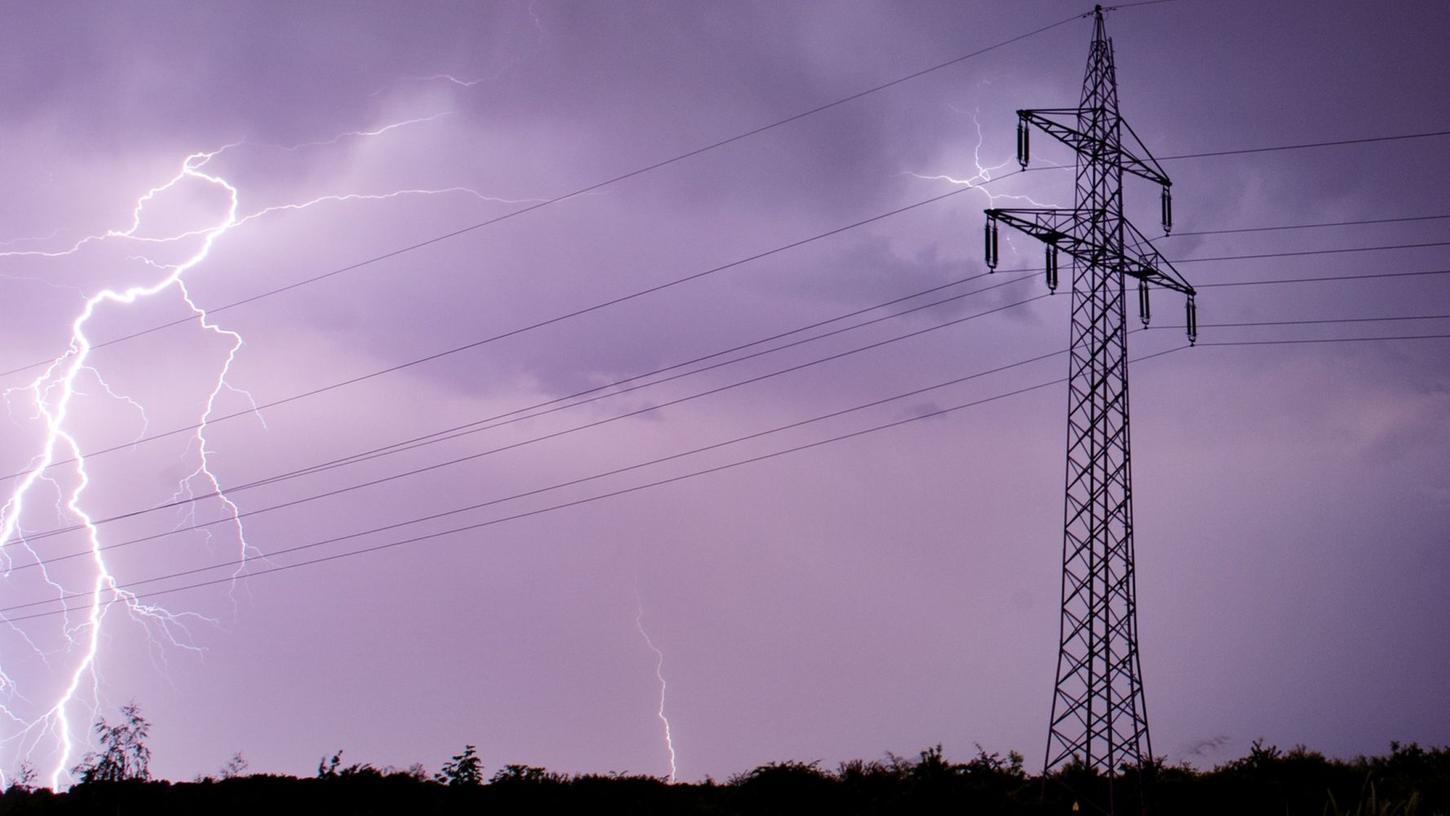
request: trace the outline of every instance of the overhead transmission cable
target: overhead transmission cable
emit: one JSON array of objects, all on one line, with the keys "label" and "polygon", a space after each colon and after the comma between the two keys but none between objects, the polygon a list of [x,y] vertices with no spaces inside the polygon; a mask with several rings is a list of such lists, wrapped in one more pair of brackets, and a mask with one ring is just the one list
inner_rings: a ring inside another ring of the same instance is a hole
[{"label": "overhead transmission cable", "polygon": [[[338,467],[457,438],[469,434],[536,417],[721,367],[959,300],[1016,283],[1029,273],[1025,273],[996,285],[941,299],[793,342],[669,377],[531,414],[526,408],[494,416],[502,422],[484,425],[489,419],[454,427],[467,429],[445,436],[433,434],[417,437],[407,446],[397,443],[315,465],[174,501],[91,520],[89,525],[76,525],[29,533],[24,537],[28,543],[71,532],[130,519],[224,495],[229,495]],[[1043,299],[1046,295],[1039,296],[953,320],[676,399],[476,453],[251,510],[124,542],[130,544],[150,541],[290,507],[421,474],[654,411],[810,367]],[[1209,323],[1202,326],[1222,328],[1386,322],[1450,319],[1450,314],[1437,314]],[[78,557],[87,554],[82,552],[60,558]],[[559,403],[563,397],[540,405]],[[889,303],[910,299],[910,294]],[[1154,328],[1179,328],[1183,326],[1163,326]]]},{"label": "overhead transmission cable", "polygon": [[[288,397],[275,400],[256,407],[252,410],[242,411],[209,419],[208,425],[234,418],[251,415],[257,410],[273,407],[347,385],[436,359],[445,355],[455,353],[525,331],[535,327],[558,321],[585,311],[603,307],[619,301],[651,292],[681,282],[716,272],[773,254],[850,229],[929,203],[964,192],[974,187],[1008,178],[1017,173],[1009,173],[1002,176],[984,181],[980,184],[962,188],[866,219],[798,241],[741,259],[663,284],[623,296],[610,301],[560,316],[524,327],[459,346],[366,374]],[[1236,260],[1263,257],[1280,257],[1299,254],[1316,254],[1328,252],[1345,252],[1372,251],[1429,246],[1439,246],[1449,242],[1438,242],[1429,244],[1401,244],[1372,247],[1338,249],[1334,250],[1317,250],[1301,252],[1276,253],[1191,259],[1179,259],[1179,263],[1199,261],[1215,261]],[[133,445],[197,429],[201,425],[192,425],[186,427],[151,435],[124,445],[119,445],[87,453],[86,456],[94,456],[133,446]],[[334,465],[350,463],[386,453],[383,449],[375,449],[343,459],[325,463],[295,472],[295,475],[303,475],[308,472],[329,468]],[[219,494],[215,491],[205,495],[198,496],[191,500],[162,505],[126,514],[119,518],[131,517],[140,513],[172,507],[191,501],[212,497]],[[981,277],[979,274],[957,282],[946,284],[911,295],[905,296],[903,300],[963,282]],[[1246,285],[1281,282],[1271,279],[1261,281],[1231,282],[1205,285],[1209,286]],[[281,478],[290,478],[293,474],[283,474],[282,476],[261,480],[257,483],[250,483],[230,489],[240,490],[277,480]],[[416,438],[402,443],[395,443],[387,448],[409,449],[422,440]],[[1375,277],[1374,276],[1339,276],[1335,278],[1292,279],[1292,282],[1306,282],[1312,280],[1321,280],[1344,279],[1352,277]],[[1440,274],[1439,270],[1425,273],[1390,273],[1390,275],[1433,274]],[[70,462],[75,460],[62,460],[52,463],[52,467]],[[24,473],[16,473],[4,478],[16,478]],[[35,535],[40,537],[56,531],[47,531]],[[445,434],[450,432],[446,430],[429,435]],[[866,310],[858,310],[855,314],[877,307],[870,307]],[[765,341],[754,341],[751,345]],[[800,330],[791,330],[788,334]],[[707,358],[716,355],[706,355]],[[612,387],[607,385],[600,388]],[[74,527],[66,530],[78,529]]]},{"label": "overhead transmission cable", "polygon": [[[298,505],[413,476],[572,433],[718,393],[830,361],[977,318],[1015,308],[1046,298],[1048,293],[957,319],[779,370],[623,414],[602,419],[469,455],[331,490],[191,525],[103,546],[102,551],[160,539]],[[1304,325],[1332,323],[1450,319],[1450,314],[1439,315],[1389,316],[1358,318],[1312,319],[1212,324],[1204,324],[1224,327]],[[1403,340],[1440,339],[1448,335],[1423,335],[1338,338],[1315,338],[1284,340],[1244,341],[1204,341],[1208,345],[1253,345],[1326,342],[1355,342],[1381,340]],[[1063,352],[1035,357],[924,389],[928,390],[958,384],[962,381],[1036,362]],[[95,520],[91,524],[99,525],[134,517],[150,511],[187,504],[188,500]],[[26,541],[34,541],[84,528],[78,526],[35,533],[26,536]],[[90,549],[46,559],[47,564],[92,554]],[[846,412],[920,394],[921,389],[851,409]],[[448,511],[444,515],[476,509],[496,503],[526,496],[534,492],[479,505],[471,505],[461,510]],[[39,566],[39,561],[11,568],[17,570]],[[549,490],[572,485],[578,482],[572,482],[543,489]],[[772,433],[799,425],[794,424],[762,433]],[[716,447],[716,445],[678,455],[687,455]],[[837,412],[821,418],[831,418],[841,414]],[[608,475],[615,475],[618,471],[611,471]],[[435,516],[429,516],[424,520],[432,520]]]},{"label": "overhead transmission cable", "polygon": [[1199,283],[1195,285],[1195,289],[1246,286],[1284,284],[1317,283],[1357,280],[1434,276],[1450,274],[1450,269],[1399,272],[1358,273],[1339,275],[1318,276],[1291,278],[1271,278],[1237,281]]},{"label": "overhead transmission cable", "polygon": [[[149,598],[322,564],[445,537],[633,493],[828,445],[1042,389],[1067,382],[1063,377],[1025,387],[745,459],[599,494],[448,529],[311,559],[144,593],[131,593],[133,599]],[[1309,343],[1450,339],[1450,334],[1396,336],[1219,342],[1199,342],[1201,346],[1240,346]],[[357,538],[440,517],[435,515],[264,553],[264,557],[275,557]],[[245,561],[234,560],[118,584],[113,589],[126,590],[144,584],[183,577],[226,567],[242,566]],[[92,597],[91,592],[83,592],[0,608],[0,614],[46,604]],[[89,606],[37,612],[4,619],[10,624],[72,612]],[[1164,356],[1190,347],[1178,346],[1130,360],[1130,364]],[[1059,350],[1031,360],[1042,359],[1066,353]],[[599,478],[612,472],[584,478],[571,483]],[[691,453],[661,457],[663,461]],[[655,462],[651,462],[628,467],[632,470]],[[1003,368],[1025,364],[1030,361],[1020,361]],[[739,440],[730,440],[713,446],[718,447]],[[104,606],[117,601],[105,601]]]},{"label": "overhead transmission cable", "polygon": [[1215,346],[1293,345],[1323,343],[1339,343],[1362,342],[1450,339],[1450,334],[1421,334],[1417,335],[1377,336],[1314,338],[1300,338],[1212,341],[1200,342],[1198,345]]},{"label": "overhead transmission cable", "polygon": [[[469,454],[271,505],[242,512],[124,542],[130,544],[154,540],[242,519],[426,473],[616,422],[800,371],[963,323],[1023,306],[1050,297],[1050,292],[1035,296],[862,345],[655,404]],[[241,492],[241,488],[227,488],[220,491],[92,520],[87,523],[26,534],[22,539],[27,544],[67,533],[81,531],[158,511],[191,504],[202,499]],[[275,483],[279,478],[250,483],[255,487]],[[907,313],[903,312],[870,321],[878,322]],[[997,288],[1017,282],[1018,278],[990,288]],[[91,551],[87,550],[66,557],[84,556]],[[949,301],[940,301],[917,309],[940,305]],[[8,547],[22,542],[18,539],[3,545]],[[547,412],[518,418],[530,419]],[[48,558],[47,564],[64,558]],[[988,290],[984,289],[967,294],[978,294]]]},{"label": "overhead transmission cable", "polygon": [[[424,541],[601,500],[773,458],[964,409],[1066,382],[1065,377],[1023,388],[751,458],[598,495],[437,532],[290,564],[148,593],[136,597],[149,597],[230,582],[241,578],[270,574]],[[817,417],[636,464],[505,497],[262,554],[268,558],[387,531],[603,478],[827,419],[1061,355],[1063,349],[963,377]],[[1291,340],[1205,341],[1198,345],[1223,346],[1278,345],[1290,343],[1315,343],[1450,339],[1450,334],[1379,337],[1320,338]],[[246,563],[240,559],[116,585],[116,590]],[[0,613],[89,596],[89,591],[0,608]],[[4,619],[11,623],[71,611],[71,608]],[[1190,346],[1179,346],[1133,359],[1138,362],[1179,351]],[[120,542],[101,548],[110,549],[129,543]]]},{"label": "overhead transmission cable", "polygon": [[1156,157],[1159,161],[1166,161],[1288,151],[1352,145],[1446,137],[1450,135],[1450,130],[1434,131],[1321,141],[1223,150],[1176,154]]},{"label": "overhead transmission cable", "polygon": [[[256,415],[258,411],[286,404],[359,383],[512,337],[655,293],[775,255],[967,192],[976,187],[963,187],[844,225],[693,273],[640,289],[564,313],[466,343],[285,397],[254,405],[248,409],[212,417],[205,422],[206,427],[237,418]],[[147,435],[129,442],[83,453],[80,458],[87,458],[126,449],[148,442],[198,430],[204,424],[197,423]],[[46,469],[77,461],[73,458],[53,461]],[[28,470],[10,474],[2,479],[16,479],[26,474]],[[1005,179],[1016,173],[1008,173],[995,180]]]},{"label": "overhead transmission cable", "polygon": [[[263,553],[262,557],[269,558],[324,546],[487,507],[624,473],[834,418],[1065,354],[1065,348],[848,408],[627,466],[508,496],[296,546]],[[939,416],[1066,382],[1066,377],[924,413],[729,463],[572,501],[376,546],[234,576],[260,575],[437,538],[605,499],[755,463]],[[241,559],[116,585],[120,589],[246,563]],[[0,613],[56,602],[91,596],[90,591],[0,608]],[[1178,351],[1189,346],[1181,346],[1136,358],[1136,362]],[[229,577],[186,587],[193,588],[233,580]],[[12,623],[38,616],[32,615],[5,619]],[[155,594],[178,591],[182,588],[172,588]]]},{"label": "overhead transmission cable", "polygon": [[[1385,316],[1274,320],[1204,323],[1197,323],[1199,328],[1224,328],[1338,324],[1431,320],[1450,319],[1450,314],[1434,314],[1430,315],[1401,315]],[[1184,329],[1186,325],[1154,325],[1151,329]]]},{"label": "overhead transmission cable", "polygon": [[[792,342],[645,383],[626,384],[786,337],[986,277],[986,272],[943,284],[722,350],[502,413],[282,473],[156,505],[95,520],[92,524],[105,524],[277,483],[283,481],[459,438],[463,436],[627,393],[758,357],[962,299],[1009,285],[1034,270],[1019,270],[1020,275],[993,286],[943,298]],[[1444,315],[1424,315],[1203,324],[1207,327],[1228,327],[1443,319]],[[55,535],[85,529],[85,524],[28,533],[26,540],[39,540]],[[1274,282],[1270,281],[1231,282],[1212,285],[1241,285]],[[222,523],[228,519],[216,519],[213,523]],[[1321,279],[1295,279],[1301,282]]]},{"label": "overhead transmission cable", "polygon": [[[1159,161],[1171,161],[1290,151],[1342,146],[1434,138],[1450,137],[1450,129],[1402,134],[1393,134],[1371,137],[1285,144],[1233,149],[1184,153],[1154,157]],[[1075,169],[1073,165],[1049,164],[1032,167],[1024,171],[1029,173]]]},{"label": "overhead transmission cable", "polygon": [[1406,249],[1450,246],[1450,241],[1439,241],[1437,242],[1405,243],[1372,246],[1289,251],[1219,256],[1172,259],[1170,263],[1179,264],[1272,258],[1354,253]]},{"label": "overhead transmission cable", "polygon": [[1236,228],[1226,228],[1185,231],[1179,230],[1157,237],[1162,238],[1172,238],[1188,236],[1214,235],[1280,231],[1332,227],[1414,222],[1450,219],[1450,214],[1437,214],[1433,215],[1411,216],[1388,218],[1348,220],[1321,222],[1314,223]]},{"label": "overhead transmission cable", "polygon": [[[1017,170],[975,185],[963,187],[748,256],[523,326],[376,370],[207,419],[205,427],[248,416],[256,416],[259,412],[367,381],[596,311],[743,265],[864,226],[1022,173]],[[1175,264],[1382,251],[1415,248],[1450,246],[1450,241],[1440,242],[1388,244],[1376,246],[1174,259]],[[194,423],[164,431],[144,435],[137,439],[84,453],[81,459],[132,449],[138,445],[199,430],[204,423]],[[45,466],[47,470],[76,461],[76,457],[54,460]],[[29,471],[19,471],[0,478],[12,480],[26,475]]]}]

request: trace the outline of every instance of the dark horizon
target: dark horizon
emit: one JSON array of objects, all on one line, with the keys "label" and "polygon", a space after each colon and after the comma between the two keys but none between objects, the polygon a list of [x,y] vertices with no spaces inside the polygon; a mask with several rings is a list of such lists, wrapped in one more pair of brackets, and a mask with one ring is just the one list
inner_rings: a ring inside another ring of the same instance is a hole
[{"label": "dark horizon", "polygon": [[346,761],[341,751],[322,757],[313,776],[252,774],[239,754],[217,772],[178,783],[148,778],[145,741],[132,739],[148,726],[132,706],[118,729],[102,740],[108,748],[84,762],[78,784],[59,794],[18,779],[0,797],[0,809],[18,814],[119,813],[123,812],[245,814],[276,808],[344,813],[448,813],[565,811],[722,814],[820,812],[851,814],[930,812],[1032,816],[1085,812],[1169,813],[1186,816],[1234,813],[1246,816],[1311,816],[1326,813],[1440,814],[1450,799],[1450,750],[1396,744],[1389,754],[1343,763],[1298,746],[1287,751],[1256,741],[1247,754],[1207,772],[1155,762],[1126,767],[1112,779],[1077,761],[1040,776],[1027,771],[1021,754],[1002,755],[981,750],[962,762],[933,745],[912,756],[889,754],[878,760],[849,760],[830,770],[817,761],[774,761],[720,781],[676,782],[657,776],[609,774],[566,775],[535,766],[507,764],[491,770],[470,744],[432,774],[419,763],[402,770]]}]

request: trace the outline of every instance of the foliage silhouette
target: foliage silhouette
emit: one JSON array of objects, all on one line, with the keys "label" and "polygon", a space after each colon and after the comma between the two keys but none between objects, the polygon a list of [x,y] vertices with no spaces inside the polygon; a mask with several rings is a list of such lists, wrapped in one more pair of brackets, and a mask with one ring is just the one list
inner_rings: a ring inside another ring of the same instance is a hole
[{"label": "foliage silhouette", "polygon": [[219,770],[219,775],[221,779],[231,779],[243,776],[248,766],[248,762],[243,756],[241,752],[236,752],[229,759]]},{"label": "foliage silhouette", "polygon": [[332,778],[337,776],[343,751],[340,749],[332,754],[330,758],[325,756],[319,760],[316,777],[320,778]]},{"label": "foliage silhouette", "polygon": [[149,767],[151,752],[144,742],[149,735],[150,723],[141,715],[139,706],[133,701],[121,707],[122,722],[112,726],[103,718],[98,718],[93,727],[97,735],[101,750],[87,753],[71,773],[83,783],[135,780],[145,781],[150,778]]},{"label": "foliage silhouette", "polygon": [[19,766],[16,772],[9,782],[8,788],[15,788],[24,791],[30,791],[34,789],[34,784],[38,775],[31,763],[27,761],[22,761]]},{"label": "foliage silhouette", "polygon": [[551,772],[544,768],[519,764],[509,764],[498,770],[490,780],[490,784],[497,785],[511,785],[526,784],[533,785],[551,783],[558,783],[564,781],[565,777]]},{"label": "foliage silhouette", "polygon": [[[485,784],[476,746],[468,745],[432,777],[418,764],[405,771],[363,763],[344,764],[341,749],[321,759],[315,778],[240,773],[245,764],[235,756],[219,777],[183,783],[128,778],[92,779],[61,793],[32,788],[18,776],[0,799],[0,814],[24,816],[67,816],[71,814],[213,814],[217,816],[250,816],[270,810],[348,814],[428,814],[575,812],[731,816],[747,814],[837,813],[862,815],[948,812],[989,816],[1040,816],[1069,813],[1077,794],[1068,784],[1105,785],[1108,778],[1079,764],[1045,776],[1027,773],[1021,755],[990,753],[978,746],[976,755],[963,762],[952,761],[938,744],[910,758],[888,753],[879,760],[851,760],[827,771],[819,761],[773,761],[725,781],[671,784],[657,777],[622,774],[567,775],[524,764],[503,765]],[[1450,816],[1450,749],[1393,744],[1387,756],[1334,760],[1300,746],[1285,751],[1257,740],[1245,756],[1207,771],[1158,761],[1127,768],[1114,780],[1119,812],[1137,813],[1141,801],[1154,816]],[[108,751],[144,746],[147,724],[133,707],[121,724],[96,731],[107,738],[92,763],[100,768]],[[1145,796],[1138,798],[1140,784],[1149,786]],[[1097,812],[1084,803],[1082,813]]]},{"label": "foliage silhouette", "polygon": [[444,764],[439,774],[434,777],[436,781],[451,786],[476,786],[482,784],[482,762],[478,756],[474,745],[467,744],[462,753],[451,757],[449,761]]}]

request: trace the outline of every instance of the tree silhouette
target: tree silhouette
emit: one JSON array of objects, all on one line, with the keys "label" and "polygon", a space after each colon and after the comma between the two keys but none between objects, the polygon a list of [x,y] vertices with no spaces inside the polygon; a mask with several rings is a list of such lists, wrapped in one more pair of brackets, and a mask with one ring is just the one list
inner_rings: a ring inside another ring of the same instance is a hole
[{"label": "tree silhouette", "polygon": [[34,790],[37,773],[32,765],[27,761],[22,761],[18,769],[10,781],[9,789],[15,789],[24,792],[28,792]]},{"label": "tree silhouette", "polygon": [[94,725],[101,751],[88,752],[72,772],[83,783],[130,780],[146,780],[150,778],[149,766],[151,751],[144,743],[149,734],[150,723],[141,715],[139,705],[133,701],[121,707],[122,722],[112,726],[103,718],[98,718]]},{"label": "tree silhouette", "polygon": [[460,754],[452,756],[450,760],[444,764],[440,773],[434,776],[436,781],[452,786],[475,786],[483,783],[481,758],[477,754],[475,745],[465,745],[464,751]]},{"label": "tree silhouette", "polygon": [[236,752],[220,769],[219,774],[221,779],[231,779],[243,776],[249,764],[243,756],[241,752]]}]

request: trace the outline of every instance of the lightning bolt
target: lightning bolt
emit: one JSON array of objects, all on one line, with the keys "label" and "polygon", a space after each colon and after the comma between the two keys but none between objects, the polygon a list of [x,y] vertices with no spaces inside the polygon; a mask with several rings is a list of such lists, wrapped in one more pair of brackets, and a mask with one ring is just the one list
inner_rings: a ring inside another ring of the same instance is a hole
[{"label": "lightning bolt", "polygon": [[[10,577],[12,545],[33,559],[46,583],[60,598],[74,593],[27,541],[22,518],[47,489],[57,493],[57,514],[77,521],[87,538],[89,553],[85,614],[74,617],[68,604],[59,631],[62,647],[49,651],[10,621],[0,618],[53,674],[52,660],[60,656],[72,665],[60,670],[61,690],[34,715],[22,715],[18,706],[37,706],[21,693],[9,670],[10,656],[0,654],[0,723],[9,722],[13,731],[0,737],[0,746],[15,750],[25,759],[51,763],[49,786],[58,789],[68,780],[82,740],[102,706],[103,686],[99,662],[105,622],[114,612],[122,612],[144,630],[153,661],[164,661],[168,646],[199,652],[187,624],[220,622],[193,612],[176,613],[142,601],[121,587],[104,556],[101,535],[85,505],[92,479],[72,416],[84,377],[94,381],[105,395],[138,410],[144,428],[148,420],[143,405],[115,390],[90,361],[93,343],[87,332],[97,314],[169,295],[180,298],[202,331],[225,342],[226,351],[207,392],[195,432],[182,455],[195,463],[175,487],[174,499],[213,494],[223,506],[240,556],[235,578],[260,551],[249,543],[238,506],[223,493],[212,463],[208,432],[220,398],[230,391],[257,405],[249,393],[229,382],[232,367],[245,344],[242,335],[219,324],[193,299],[186,277],[206,261],[223,237],[260,218],[323,205],[418,196],[461,195],[492,204],[524,203],[542,200],[499,198],[468,187],[410,188],[376,192],[336,192],[262,207],[243,213],[239,188],[211,168],[224,153],[247,146],[294,151],[335,145],[345,140],[378,138],[397,129],[434,121],[447,112],[288,146],[251,144],[243,140],[186,156],[173,176],[141,194],[133,204],[129,225],[82,237],[57,249],[12,249],[0,252],[0,258],[53,259],[77,255],[93,245],[116,241],[146,250],[127,259],[127,270],[141,279],[88,294],[70,326],[67,348],[27,384],[3,392],[8,406],[18,399],[34,408],[28,419],[41,425],[40,447],[0,508],[0,561]],[[221,200],[221,214],[202,219],[204,224],[156,235],[145,230],[148,213],[163,200],[199,192]],[[181,250],[181,259],[157,260],[155,250]]]},{"label": "lightning bolt", "polygon": [[976,171],[973,175],[962,177],[945,174],[928,175],[907,171],[901,174],[922,180],[935,181],[944,181],[954,185],[978,190],[986,196],[990,206],[996,207],[998,201],[1012,201],[1025,202],[1035,207],[1053,207],[1058,205],[1041,203],[1028,195],[999,193],[986,189],[985,185],[1002,177],[993,175],[1012,164],[1011,160],[993,165],[985,165],[981,157],[984,135],[978,115],[972,112],[971,117],[975,127],[977,139],[972,152],[972,158]]},{"label": "lightning bolt", "polygon": [[666,713],[666,701],[668,685],[663,672],[664,660],[664,653],[653,641],[643,623],[644,607],[637,579],[635,589],[637,605],[637,613],[635,619],[636,627],[646,645],[656,656],[655,673],[659,688],[658,704],[656,714],[662,725],[664,744],[667,752],[669,768],[668,781],[674,784],[677,774],[677,759],[672,737],[671,724]]},{"label": "lightning bolt", "polygon": [[473,87],[496,78],[496,74],[483,76],[472,79],[462,79],[450,74],[443,73],[423,76],[408,76],[403,79],[410,81],[443,81],[460,87],[469,88]]},{"label": "lightning bolt", "polygon": [[285,151],[295,151],[311,147],[328,146],[336,144],[346,139],[375,137],[396,129],[431,122],[452,115],[452,111],[444,111],[437,114],[394,122],[369,130],[358,130],[341,133],[324,140],[299,143],[291,145],[272,145]]},{"label": "lightning bolt", "polygon": [[[63,501],[64,511],[84,526],[94,575],[89,594],[90,605],[82,621],[74,622],[69,614],[64,615],[63,633],[68,649],[80,652],[62,693],[39,718],[26,722],[5,708],[9,716],[24,723],[19,740],[32,742],[48,732],[58,741],[50,783],[59,788],[74,754],[76,705],[83,687],[88,687],[92,717],[100,706],[100,676],[96,666],[104,620],[114,604],[121,604],[144,628],[153,646],[159,633],[172,645],[193,649],[184,620],[193,613],[176,614],[158,606],[141,603],[134,595],[120,588],[102,553],[100,535],[82,501],[91,481],[82,449],[68,421],[77,396],[82,394],[77,382],[83,373],[92,373],[110,395],[115,393],[89,362],[92,343],[85,330],[104,305],[128,306],[177,286],[185,293],[182,276],[205,260],[218,239],[236,223],[237,189],[222,178],[198,169],[214,154],[194,153],[185,158],[177,175],[144,193],[135,203],[130,227],[80,239],[69,250],[0,253],[4,256],[40,254],[51,258],[75,253],[91,242],[113,238],[169,244],[185,236],[149,237],[140,235],[146,205],[189,182],[223,190],[228,203],[221,221],[191,234],[200,235],[199,248],[179,263],[165,264],[148,259],[142,268],[156,274],[149,281],[122,288],[106,288],[86,298],[78,316],[71,322],[69,347],[26,386],[5,392],[8,400],[18,391],[28,394],[45,429],[40,453],[0,510],[0,547],[24,538],[20,526],[28,498],[41,481],[58,485],[45,475],[61,454],[74,460],[72,487]],[[204,420],[196,438],[203,453],[201,470],[206,470]],[[234,335],[237,343],[218,379],[222,383],[241,338]],[[185,297],[204,325],[210,325],[204,313]],[[47,575],[47,583],[61,591],[62,585]],[[26,545],[32,557],[43,560]]]}]

